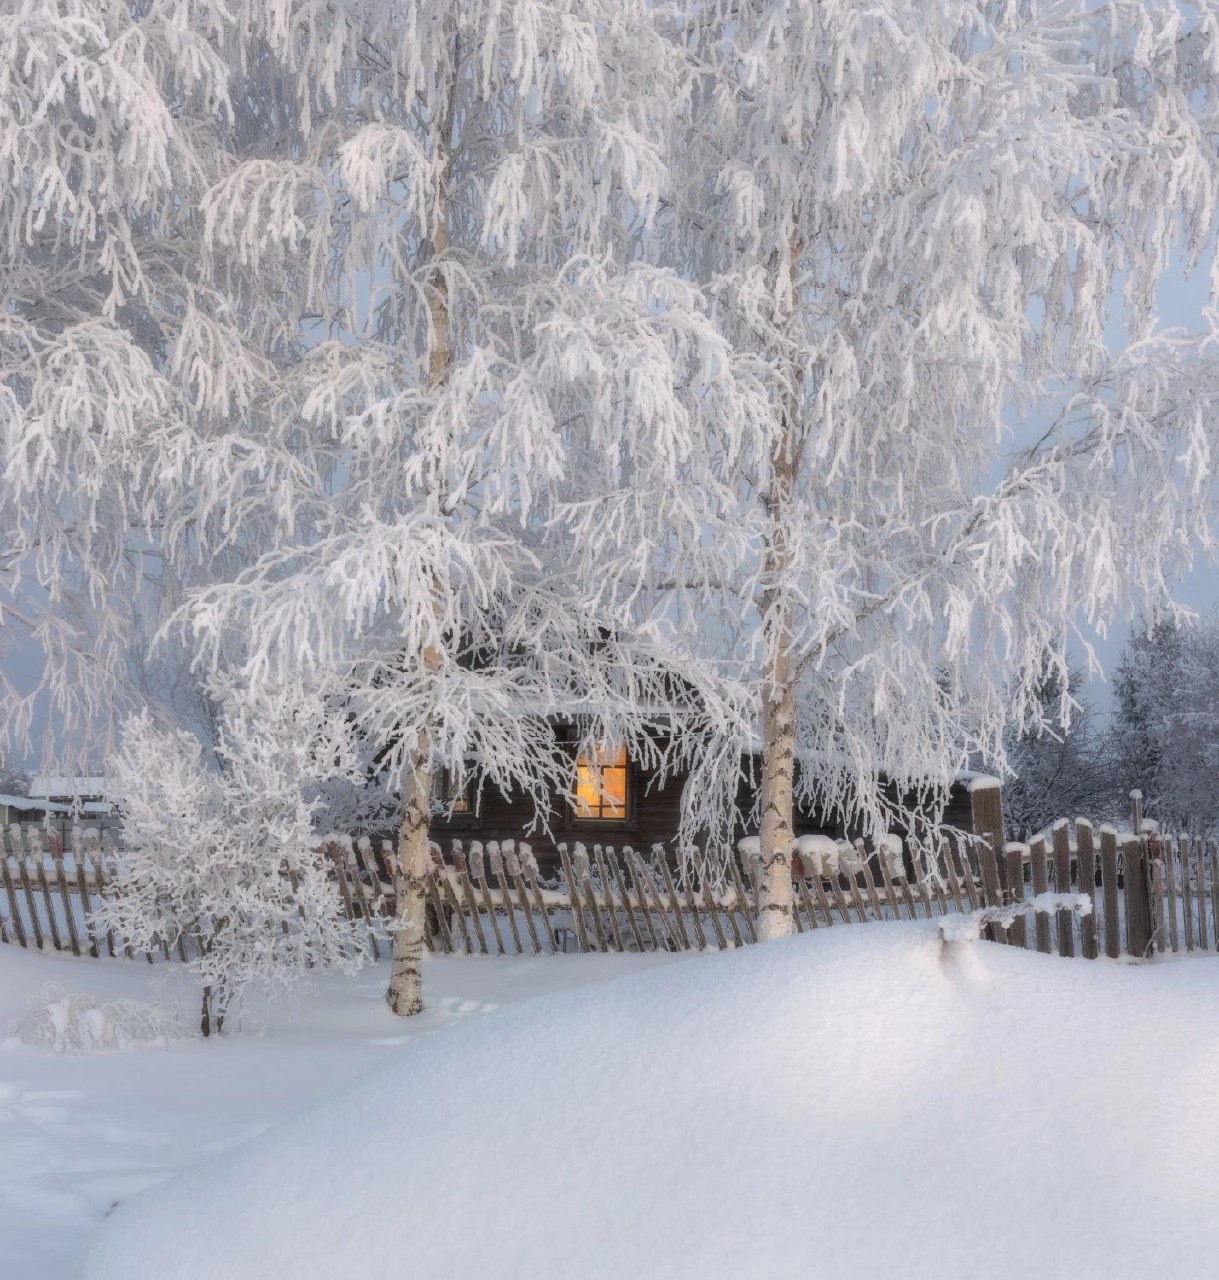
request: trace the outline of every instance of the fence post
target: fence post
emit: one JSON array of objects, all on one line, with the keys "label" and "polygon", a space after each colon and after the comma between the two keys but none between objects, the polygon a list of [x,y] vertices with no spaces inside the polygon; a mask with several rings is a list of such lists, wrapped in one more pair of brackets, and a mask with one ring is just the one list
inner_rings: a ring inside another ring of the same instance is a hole
[{"label": "fence post", "polygon": [[1092,912],[1080,918],[1081,952],[1085,958],[1096,959],[1098,952],[1098,939],[1096,901],[1096,858],[1092,826],[1087,820],[1079,819],[1076,824],[1077,853],[1080,891],[1086,892],[1092,904]]},{"label": "fence post", "polygon": [[[1002,855],[1003,843],[1003,822],[1001,789],[997,779],[975,779],[970,787],[971,823],[973,834],[989,846],[996,868]],[[1002,905],[999,900],[986,905]]]},{"label": "fence post", "polygon": [[[975,779],[970,786],[971,822],[977,848],[986,906],[1003,906],[1003,893],[999,876],[999,863],[1002,856],[1003,832],[1001,790],[997,779]],[[988,925],[985,936],[994,941],[1002,940],[1005,932],[995,925]]]},{"label": "fence post", "polygon": [[[1054,825],[1052,834],[1054,854],[1055,880],[1055,891],[1061,894],[1070,893],[1072,889],[1071,870],[1070,834],[1068,820],[1062,819]],[[1070,910],[1060,910],[1057,914],[1058,951],[1061,957],[1074,957],[1073,929],[1075,913]]]},{"label": "fence post", "polygon": [[1123,843],[1123,860],[1127,945],[1127,952],[1138,959],[1149,954],[1152,941],[1152,929],[1147,850],[1145,839],[1133,836]]}]

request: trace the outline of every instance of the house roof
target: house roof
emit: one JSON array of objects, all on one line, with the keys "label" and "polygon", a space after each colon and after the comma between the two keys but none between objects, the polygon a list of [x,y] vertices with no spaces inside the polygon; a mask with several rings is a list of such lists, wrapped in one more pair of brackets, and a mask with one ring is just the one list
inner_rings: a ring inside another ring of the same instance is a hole
[{"label": "house roof", "polygon": [[[60,812],[67,813],[71,811],[71,805],[48,801],[45,797],[34,797],[0,793],[0,806],[6,807],[24,812]],[[108,809],[108,804],[102,807]],[[84,807],[87,811],[88,803]]]},{"label": "house roof", "polygon": [[104,797],[107,789],[105,777],[97,775],[79,776],[36,775],[30,782],[30,798],[63,797]]}]

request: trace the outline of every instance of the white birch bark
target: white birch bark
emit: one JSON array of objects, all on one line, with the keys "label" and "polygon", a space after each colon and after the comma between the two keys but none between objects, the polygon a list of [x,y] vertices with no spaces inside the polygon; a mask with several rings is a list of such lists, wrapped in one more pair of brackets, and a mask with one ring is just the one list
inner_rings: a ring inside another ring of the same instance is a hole
[{"label": "white birch bark", "polygon": [[431,734],[423,730],[410,756],[407,773],[403,781],[403,805],[398,837],[395,883],[396,917],[393,937],[391,975],[387,1001],[392,1011],[399,1016],[413,1016],[423,1010],[422,965],[426,924],[425,878],[428,869],[430,813],[432,787]]},{"label": "white birch bark", "polygon": [[794,765],[796,750],[796,680],[791,645],[791,606],[784,580],[791,567],[791,551],[785,520],[790,513],[795,467],[790,439],[783,441],[773,460],[771,484],[766,503],[770,526],[765,568],[768,585],[764,601],[767,632],[762,697],[762,774],[760,828],[759,938],[763,942],[791,934],[793,923],[793,891],[790,862],[794,833]]},{"label": "white birch bark", "polygon": [[[402,807],[397,846],[396,916],[387,1004],[398,1016],[413,1016],[423,1010],[422,963],[426,925],[425,877],[428,870],[433,771],[431,725],[422,727],[407,763],[402,790]],[[431,333],[427,373],[428,392],[434,396],[445,387],[453,361],[448,285],[443,271],[434,269],[427,296]],[[455,50],[453,78],[438,136],[438,147],[444,148],[444,160],[438,167],[434,228],[431,240],[431,257],[434,265],[448,249],[448,197],[447,182],[460,61],[460,48]],[[430,645],[421,657],[424,680],[432,680],[441,666],[441,652]],[[441,510],[442,486],[439,467],[433,500],[437,514]],[[434,610],[439,616],[441,583],[432,582]]]}]

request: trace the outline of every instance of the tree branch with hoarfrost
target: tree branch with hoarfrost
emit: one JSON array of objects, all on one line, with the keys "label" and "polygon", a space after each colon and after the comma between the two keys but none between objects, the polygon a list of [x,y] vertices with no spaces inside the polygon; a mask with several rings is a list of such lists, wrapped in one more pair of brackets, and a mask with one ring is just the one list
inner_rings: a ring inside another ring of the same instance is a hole
[{"label": "tree branch with hoarfrost", "polygon": [[110,779],[123,813],[124,849],[115,879],[95,908],[99,927],[112,930],[136,952],[185,946],[201,985],[201,1028],[204,1035],[220,1031],[235,1002],[250,984],[280,991],[315,969],[355,970],[364,962],[366,945],[345,915],[336,881],[313,827],[311,808],[303,799],[302,784],[314,776],[328,733],[322,720],[310,724],[297,700],[268,700],[258,707],[231,708],[219,740],[222,773],[205,765],[200,741],[185,731],[158,729],[148,712],[128,720],[111,763]]},{"label": "tree branch with hoarfrost", "polygon": [[[639,612],[757,687],[754,716],[762,748],[763,934],[790,931],[792,814],[798,798],[882,836],[893,823],[924,832],[938,821],[953,774],[976,755],[1005,770],[1004,732],[1038,718],[1038,684],[1051,672],[1066,680],[1068,642],[1084,644],[1135,600],[1163,597],[1209,529],[1219,365],[1215,323],[1199,335],[1161,332],[1154,291],[1170,260],[1200,269],[1215,234],[1219,6],[1122,0],[1079,6],[1039,0],[917,0],[690,3],[686,44],[699,68],[673,179],[646,250],[657,270],[636,318],[623,321],[612,289],[590,281],[543,359],[567,371],[573,396],[616,429],[602,438],[602,470],[584,481],[605,496],[566,512],[582,571]],[[634,325],[652,340],[646,367],[608,357],[586,335],[590,307],[603,327]],[[701,364],[679,335],[693,323],[717,335],[700,338]],[[753,395],[719,395],[724,379],[748,373]],[[1110,319],[1129,337],[1117,351],[1105,342]]]},{"label": "tree branch with hoarfrost", "polygon": [[[136,6],[33,0],[0,14],[0,438],[3,442],[0,507],[6,541],[0,560],[0,639],[37,648],[44,668],[34,691],[0,683],[0,733],[28,751],[34,715],[53,724],[63,748],[85,761],[106,745],[111,726],[151,699],[168,718],[204,730],[208,712],[184,654],[148,655],[148,639],[189,585],[232,573],[268,532],[245,523],[238,543],[216,524],[206,489],[226,486],[225,471],[260,466],[268,492],[280,484],[272,461],[240,426],[253,422],[269,398],[274,372],[301,344],[296,312],[262,306],[268,289],[283,298],[286,281],[252,277],[239,255],[216,252],[203,261],[204,196],[246,157],[299,139],[298,104],[276,27],[280,6],[155,0]],[[157,485],[176,475],[191,497],[170,507]],[[183,436],[196,442],[188,456],[179,445]]]},{"label": "tree branch with hoarfrost", "polygon": [[664,776],[720,755],[739,711],[710,664],[676,665],[672,653],[615,601],[598,601],[566,563],[571,551],[553,514],[598,442],[598,425],[569,418],[565,391],[532,359],[539,331],[565,294],[563,265],[573,257],[623,263],[655,217],[668,141],[665,124],[688,90],[688,60],[661,29],[665,14],[645,4],[543,0],[457,5],[432,0],[362,13],[313,14],[313,39],[293,47],[302,77],[333,84],[292,154],[251,157],[216,181],[202,199],[205,251],[272,282],[295,278],[288,306],[310,313],[308,350],[278,376],[265,412],[238,431],[245,453],[179,429],[167,442],[169,509],[183,511],[191,534],[219,531],[263,550],[242,570],[193,591],[166,633],[198,645],[204,669],[229,668],[253,691],[299,681],[328,698],[356,740],[376,744],[380,772],[401,795],[391,1007],[403,1015],[419,1011],[429,830],[437,770],[522,795],[545,822],[554,795],[574,792],[575,756],[556,745],[553,719],[570,718],[583,745],[616,739]]}]

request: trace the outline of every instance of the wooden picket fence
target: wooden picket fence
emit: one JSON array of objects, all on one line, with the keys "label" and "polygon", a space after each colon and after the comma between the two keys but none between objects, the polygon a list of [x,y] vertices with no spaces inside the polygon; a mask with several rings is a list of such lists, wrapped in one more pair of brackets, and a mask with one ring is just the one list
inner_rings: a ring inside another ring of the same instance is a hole
[{"label": "wooden picket fence", "polygon": [[[1219,942],[1219,856],[1214,841],[1117,832],[1081,821],[1057,823],[1050,834],[1025,845],[1003,845],[997,835],[946,839],[933,851],[855,846],[792,857],[794,920],[798,932],[870,922],[934,918],[1010,905],[1047,892],[1087,894],[1095,905],[1091,915],[1061,910],[988,926],[987,937],[1064,956],[1148,957],[1156,952],[1214,950]],[[647,853],[601,845],[559,847],[559,865],[545,877],[526,843],[508,840],[434,847],[426,882],[429,950],[441,953],[508,955],[532,953],[731,949],[757,940],[758,888],[750,858],[731,857],[714,877],[669,857],[658,846]],[[94,929],[92,907],[110,888],[122,856],[112,834],[76,829],[65,850],[31,826],[4,830],[0,872],[0,940],[96,957],[133,954],[121,938]],[[370,953],[383,955],[394,908],[391,844],[342,839],[327,843],[345,910]],[[194,948],[185,935],[140,956],[148,961],[190,959]]]}]

